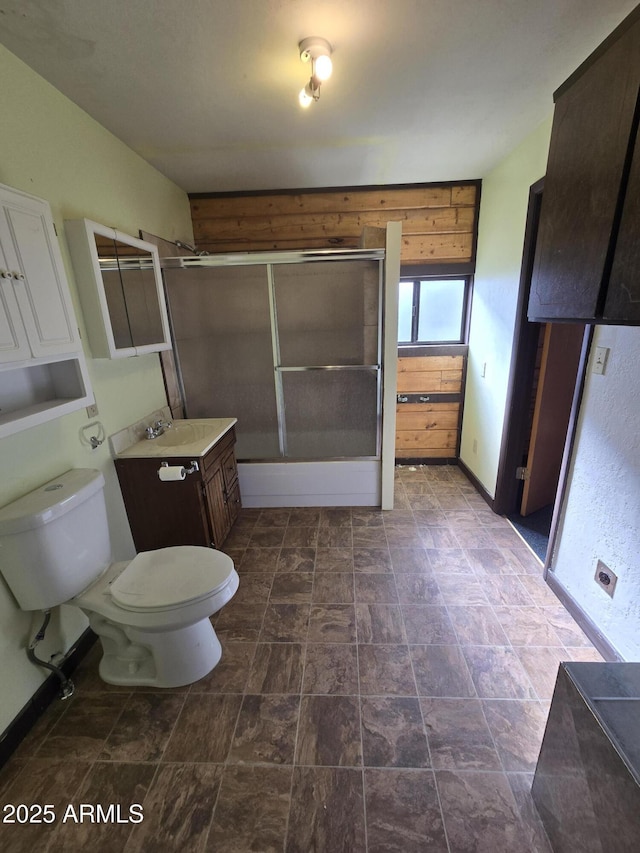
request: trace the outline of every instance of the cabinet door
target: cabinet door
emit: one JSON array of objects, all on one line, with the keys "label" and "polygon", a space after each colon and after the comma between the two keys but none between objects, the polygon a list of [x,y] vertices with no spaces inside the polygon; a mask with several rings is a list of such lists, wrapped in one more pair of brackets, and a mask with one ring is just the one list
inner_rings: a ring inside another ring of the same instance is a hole
[{"label": "cabinet door", "polygon": [[238,478],[237,466],[233,446],[223,455],[221,463],[226,490],[229,492],[235,482]]},{"label": "cabinet door", "polygon": [[241,501],[239,484],[237,480],[236,480],[227,492],[227,507],[229,519],[229,530],[233,526],[239,514],[241,507]]},{"label": "cabinet door", "polygon": [[[197,475],[190,475],[184,481],[161,482],[158,477],[159,459],[155,458],[115,459],[115,466],[132,534],[137,551],[152,550],[165,547],[184,545],[210,546],[211,542],[207,496],[203,495],[202,484]],[[168,458],[169,465],[182,464],[184,460],[176,458]]]},{"label": "cabinet door", "polygon": [[31,358],[31,352],[26,335],[13,289],[13,278],[7,266],[4,256],[0,247],[0,362],[22,361]]},{"label": "cabinet door", "polygon": [[555,109],[528,314],[531,320],[560,319],[588,320],[597,317],[602,311],[607,263],[640,82],[640,22],[632,26],[565,91],[558,98]]},{"label": "cabinet door", "polygon": [[73,309],[49,206],[45,201],[3,187],[0,191],[0,241],[8,268],[14,274],[13,281],[15,295],[34,357],[42,357],[79,351],[81,347]]},{"label": "cabinet door", "polygon": [[604,317],[608,322],[640,325],[640,145],[640,135],[636,142],[619,230],[604,312]]},{"label": "cabinet door", "polygon": [[214,544],[216,548],[220,548],[229,532],[231,525],[227,504],[227,499],[222,468],[217,466],[212,475],[206,484],[207,499],[209,507],[209,515],[213,533]]}]

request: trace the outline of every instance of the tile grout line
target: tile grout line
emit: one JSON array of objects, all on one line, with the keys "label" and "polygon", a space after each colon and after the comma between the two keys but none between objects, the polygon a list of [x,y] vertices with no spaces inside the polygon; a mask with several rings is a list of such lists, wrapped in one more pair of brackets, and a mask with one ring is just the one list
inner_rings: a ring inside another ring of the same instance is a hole
[{"label": "tile grout line", "polygon": [[362,767],[361,768],[361,780],[363,811],[363,821],[365,853],[368,853],[369,846],[368,837],[368,828],[366,794],[367,790],[366,786],[365,763],[362,704],[362,696],[360,672],[360,645],[359,630],[357,614],[355,580],[355,561],[352,561],[352,567],[353,571],[352,582],[354,605],[355,635],[356,667],[358,698],[359,729],[360,735],[360,746]]},{"label": "tile grout line", "polygon": [[[400,607],[401,616],[407,639],[407,651],[412,671],[416,693],[418,708],[422,722],[422,727],[427,746],[427,752],[435,790],[440,817],[442,824],[442,828],[447,849],[451,853],[451,846],[449,840],[442,802],[436,772],[433,763],[433,758],[423,710],[421,701],[420,692],[418,685],[413,658],[411,654],[411,646],[408,642],[408,637],[406,634],[406,625],[404,622],[404,613]],[[395,582],[395,569],[394,567],[394,584]],[[449,618],[448,611],[446,616]],[[418,575],[422,576],[423,572]]]}]

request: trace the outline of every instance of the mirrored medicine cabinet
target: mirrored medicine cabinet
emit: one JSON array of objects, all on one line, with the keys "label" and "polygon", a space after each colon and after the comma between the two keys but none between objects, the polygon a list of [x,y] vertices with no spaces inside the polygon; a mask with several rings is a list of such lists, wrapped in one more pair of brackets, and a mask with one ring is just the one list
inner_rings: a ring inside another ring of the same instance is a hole
[{"label": "mirrored medicine cabinet", "polygon": [[120,358],[171,349],[171,344],[157,248],[152,244],[86,219],[65,221],[65,231],[75,272],[93,356],[97,358]]}]

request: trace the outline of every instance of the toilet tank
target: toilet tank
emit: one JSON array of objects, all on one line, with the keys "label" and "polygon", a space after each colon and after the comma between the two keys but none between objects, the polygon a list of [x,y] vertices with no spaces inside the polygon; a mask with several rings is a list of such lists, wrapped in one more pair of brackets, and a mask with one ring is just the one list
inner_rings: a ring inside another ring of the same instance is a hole
[{"label": "toilet tank", "polygon": [[104,496],[104,477],[98,470],[74,468],[0,509],[0,570],[21,608],[25,610],[46,609],[64,603],[90,585],[111,562],[110,545]]}]

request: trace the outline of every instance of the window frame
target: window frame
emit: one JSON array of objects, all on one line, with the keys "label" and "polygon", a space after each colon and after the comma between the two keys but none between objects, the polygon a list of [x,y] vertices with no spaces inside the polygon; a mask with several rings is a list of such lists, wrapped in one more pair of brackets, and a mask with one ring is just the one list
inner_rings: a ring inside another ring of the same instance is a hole
[{"label": "window frame", "polygon": [[[401,272],[399,283],[413,283],[411,330],[411,340],[398,340],[397,342],[400,347],[413,346],[467,345],[468,341],[472,297],[473,291],[473,276],[469,274],[452,273],[443,275],[431,274],[408,275]],[[463,303],[460,321],[460,334],[458,339],[444,340],[418,340],[420,300],[420,282],[429,281],[464,281]]]}]

